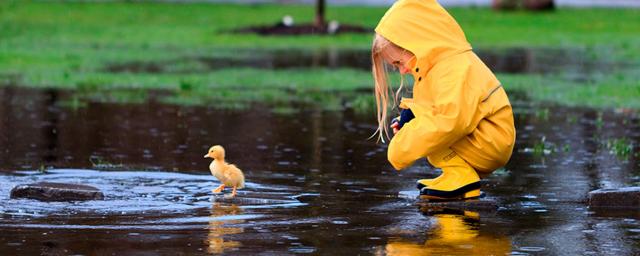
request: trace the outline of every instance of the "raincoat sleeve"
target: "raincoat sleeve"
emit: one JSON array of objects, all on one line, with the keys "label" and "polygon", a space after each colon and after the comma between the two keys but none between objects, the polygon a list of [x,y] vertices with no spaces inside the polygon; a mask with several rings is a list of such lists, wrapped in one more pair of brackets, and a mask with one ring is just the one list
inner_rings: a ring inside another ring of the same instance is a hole
[{"label": "raincoat sleeve", "polygon": [[388,160],[396,170],[400,170],[411,165],[416,160],[427,156],[439,150],[447,148],[463,137],[472,132],[475,127],[472,120],[476,113],[480,99],[477,93],[467,85],[467,69],[451,68],[438,76],[432,83],[416,85],[432,87],[427,92],[433,100],[431,104],[419,98],[409,99],[402,99],[400,107],[411,109],[416,117],[405,125],[391,140],[388,150]]}]

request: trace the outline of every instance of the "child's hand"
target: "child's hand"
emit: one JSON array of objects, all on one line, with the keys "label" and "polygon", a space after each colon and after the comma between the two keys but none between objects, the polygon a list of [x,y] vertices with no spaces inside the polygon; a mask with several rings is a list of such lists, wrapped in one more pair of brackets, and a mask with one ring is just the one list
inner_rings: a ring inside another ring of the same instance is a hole
[{"label": "child's hand", "polygon": [[395,134],[403,127],[405,123],[407,123],[412,120],[415,116],[414,115],[410,109],[402,109],[399,117],[392,119],[390,127],[393,129],[393,133]]},{"label": "child's hand", "polygon": [[390,126],[393,130],[393,134],[396,134],[399,130],[399,126],[398,119],[399,117],[392,119],[392,124]]}]

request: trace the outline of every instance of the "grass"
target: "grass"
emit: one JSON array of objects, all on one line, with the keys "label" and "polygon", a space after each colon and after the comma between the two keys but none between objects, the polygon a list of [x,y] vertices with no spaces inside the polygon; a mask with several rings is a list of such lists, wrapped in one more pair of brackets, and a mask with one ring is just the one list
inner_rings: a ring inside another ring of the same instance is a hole
[{"label": "grass", "polygon": [[628,159],[633,153],[634,143],[633,145],[633,140],[626,138],[622,137],[624,138],[620,138],[608,139],[604,144],[604,146],[608,149],[610,153],[615,155],[620,158],[624,159]]},{"label": "grass", "polygon": [[[304,69],[268,70],[235,67],[203,72],[197,63],[179,63],[169,68],[177,70],[199,70],[197,72],[139,73],[112,73],[104,69],[111,64],[134,62],[166,62],[195,57],[234,57],[243,49],[368,49],[372,34],[343,34],[335,36],[270,36],[244,35],[228,32],[239,27],[274,24],[284,15],[292,15],[297,23],[312,22],[313,6],[264,4],[258,5],[150,3],[146,2],[72,3],[9,1],[0,2],[0,84],[71,89],[80,93],[67,105],[82,106],[77,100],[142,101],[147,95],[140,91],[160,89],[172,92],[163,101],[176,104],[203,104],[215,100],[225,106],[239,107],[246,102],[270,102],[285,110],[290,100],[330,105],[329,109],[346,104],[363,108],[372,101],[355,92],[371,88],[371,76],[365,71],[346,69]],[[461,25],[474,46],[486,49],[507,49],[513,47],[524,47],[578,50],[584,60],[620,63],[632,68],[590,74],[584,81],[575,79],[562,72],[541,75],[497,74],[508,90],[525,92],[531,100],[581,106],[640,108],[640,76],[637,71],[640,60],[640,9],[561,9],[547,13],[515,12],[495,12],[485,8],[452,8],[451,12]],[[373,28],[387,9],[381,7],[331,6],[327,9],[328,19]],[[120,89],[121,93],[106,92]]]},{"label": "grass", "polygon": [[639,74],[630,73],[620,76],[606,76],[595,81],[577,82],[566,79],[559,75],[526,75],[498,74],[499,78],[505,87],[507,91],[524,91],[530,100],[538,102],[551,102],[569,106],[586,106],[602,108],[619,108],[640,109],[640,91]]},{"label": "grass", "polygon": [[[365,48],[369,46],[371,35],[346,34],[335,37],[309,36],[303,37],[264,37],[252,35],[240,35],[225,32],[240,27],[256,25],[269,25],[279,21],[283,15],[291,15],[298,23],[311,22],[313,15],[312,6],[281,5],[186,4],[154,3],[39,3],[19,1],[3,2],[1,9],[2,15],[3,41],[18,46],[51,45],[55,47],[127,47],[154,49],[174,46],[180,51],[203,50],[228,46],[257,48],[270,47],[275,48],[344,47]],[[640,11],[635,9],[560,9],[554,12],[544,13],[518,12],[497,12],[484,8],[452,8],[451,12],[465,30],[468,38],[474,45],[485,47],[490,46],[560,46],[597,48],[601,46],[613,49],[620,54],[632,54],[638,57],[637,46],[640,40],[636,35],[640,32]],[[380,7],[333,6],[328,11],[328,19],[373,28],[387,9]]]}]

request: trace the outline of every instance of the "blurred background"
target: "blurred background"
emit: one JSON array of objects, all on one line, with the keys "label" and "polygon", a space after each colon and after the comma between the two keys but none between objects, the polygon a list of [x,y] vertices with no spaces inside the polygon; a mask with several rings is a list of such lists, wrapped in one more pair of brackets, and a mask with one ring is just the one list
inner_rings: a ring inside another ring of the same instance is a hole
[{"label": "blurred background", "polygon": [[[22,1],[8,0],[1,3],[0,80],[1,85],[25,88],[51,88],[72,92],[58,100],[61,105],[80,107],[89,101],[142,102],[159,90],[161,95],[152,98],[171,104],[210,105],[215,100],[215,108],[238,108],[254,102],[267,103],[279,111],[297,110],[296,103],[318,103],[328,109],[338,109],[348,105],[367,113],[372,107],[370,93],[358,93],[371,89],[368,52],[374,27],[392,1],[310,1]],[[638,103],[638,26],[638,2],[629,0],[600,1],[596,0],[444,0],[443,4],[459,22],[476,51],[497,73],[506,88],[534,102],[551,102],[563,105],[617,108],[638,108]]]}]

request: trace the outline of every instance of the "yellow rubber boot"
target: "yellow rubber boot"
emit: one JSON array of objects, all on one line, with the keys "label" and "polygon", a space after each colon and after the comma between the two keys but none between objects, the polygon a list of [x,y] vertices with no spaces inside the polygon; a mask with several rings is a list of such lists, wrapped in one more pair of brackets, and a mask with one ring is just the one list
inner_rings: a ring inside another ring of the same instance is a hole
[{"label": "yellow rubber boot", "polygon": [[457,155],[454,151],[449,149],[435,153],[428,157],[429,162],[436,167],[442,169],[442,175],[437,178],[437,182],[430,183],[430,186],[423,187],[420,192],[422,198],[440,200],[454,200],[476,198],[480,196],[480,179],[476,171],[463,159]]},{"label": "yellow rubber boot", "polygon": [[416,182],[417,188],[419,190],[420,190],[425,187],[431,186],[439,181],[443,176],[442,174],[437,177],[432,179],[421,179]]}]

